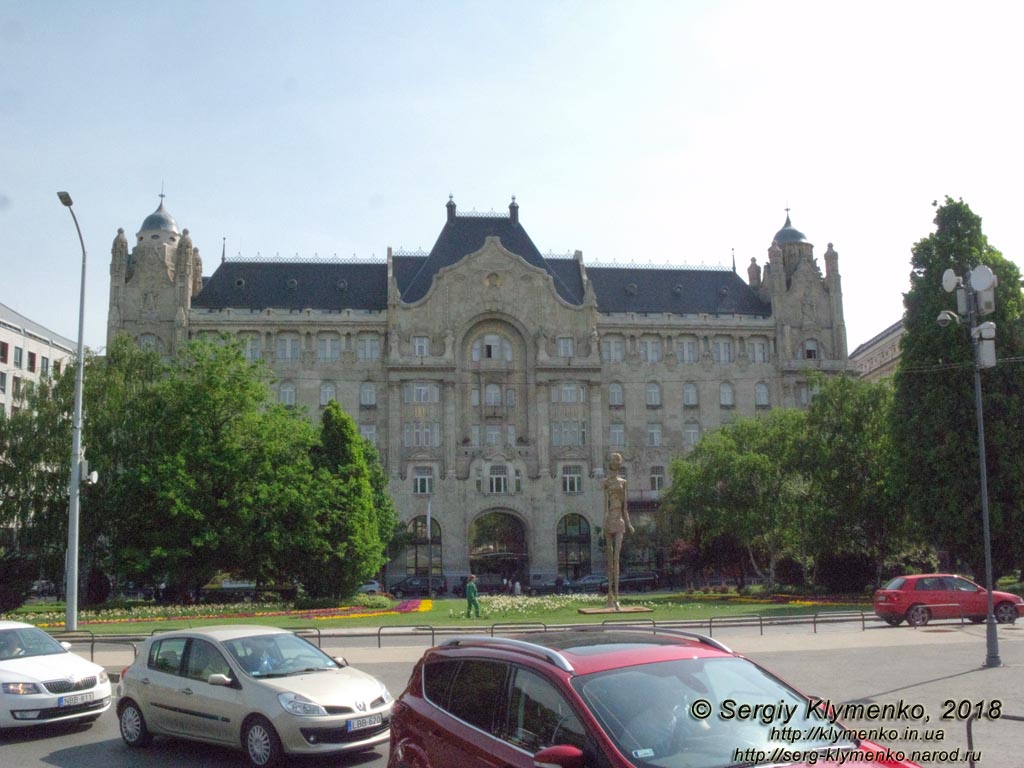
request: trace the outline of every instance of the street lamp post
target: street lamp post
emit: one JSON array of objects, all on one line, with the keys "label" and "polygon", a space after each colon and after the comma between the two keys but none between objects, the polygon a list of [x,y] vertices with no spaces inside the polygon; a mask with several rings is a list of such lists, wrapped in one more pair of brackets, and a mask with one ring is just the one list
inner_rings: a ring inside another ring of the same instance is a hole
[{"label": "street lamp post", "polygon": [[57,193],[61,203],[67,207],[72,216],[81,246],[82,256],[76,374],[72,428],[72,440],[69,488],[68,543],[66,559],[66,610],[65,631],[76,631],[78,619],[78,574],[79,500],[82,464],[81,434],[84,367],[84,311],[86,268],[86,249],[80,228],[72,206],[72,199],[66,191]]},{"label": "street lamp post", "polygon": [[[946,270],[943,276],[943,287],[948,292],[957,292],[958,313],[967,313],[974,359],[973,374],[979,455],[979,466],[985,566],[985,585],[987,592],[986,640],[987,650],[984,667],[998,667],[1002,665],[999,653],[997,627],[994,614],[993,581],[984,422],[980,369],[995,366],[995,324],[991,322],[977,323],[978,316],[994,312],[994,290],[998,280],[988,266],[978,265],[968,276],[967,284],[950,269]],[[942,326],[948,325],[951,321],[960,322],[960,315],[944,309],[936,320]]]}]

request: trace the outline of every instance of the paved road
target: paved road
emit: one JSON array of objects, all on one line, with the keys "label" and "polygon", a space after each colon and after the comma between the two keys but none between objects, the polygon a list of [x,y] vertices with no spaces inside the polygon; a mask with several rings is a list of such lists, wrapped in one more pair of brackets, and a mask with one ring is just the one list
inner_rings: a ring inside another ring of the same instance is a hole
[{"label": "paved road", "polygon": [[[986,709],[999,700],[1002,714],[1024,717],[1024,625],[999,627],[1000,651],[1004,666],[993,670],[981,667],[986,653],[984,627],[949,624],[918,629],[869,626],[864,632],[858,624],[828,625],[813,633],[809,626],[767,627],[762,637],[756,628],[715,628],[715,637],[770,669],[808,693],[830,699],[833,704],[875,703],[920,707],[928,722],[918,718],[846,719],[848,727],[897,729],[897,739],[880,739],[893,748],[944,751],[967,748],[965,723],[961,719],[941,720],[943,712],[966,701],[972,709],[981,701]],[[202,768],[240,768],[244,763],[238,752],[159,738],[149,750],[129,751],[120,741],[115,717],[109,712],[90,728],[11,731],[0,738],[0,768],[143,768],[187,765]],[[324,637],[324,649],[381,678],[396,695],[403,689],[414,661],[430,643],[429,633],[421,637],[386,637],[380,650],[374,637]],[[1024,722],[980,720],[974,729],[974,748],[982,753],[977,768],[1021,768],[1024,764]],[[378,751],[336,760],[294,760],[294,766],[385,768],[387,747]],[[97,648],[97,661],[117,672],[132,658],[129,647]],[[926,766],[967,766],[966,759],[951,760],[941,755],[919,761]],[[908,727],[917,729],[917,737],[905,738]]]}]

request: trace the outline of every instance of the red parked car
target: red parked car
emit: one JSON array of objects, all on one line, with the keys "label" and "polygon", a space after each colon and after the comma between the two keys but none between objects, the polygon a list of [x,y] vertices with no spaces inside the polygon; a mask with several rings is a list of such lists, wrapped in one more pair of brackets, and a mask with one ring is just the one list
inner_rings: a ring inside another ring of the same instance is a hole
[{"label": "red parked car", "polygon": [[[874,593],[874,612],[892,626],[898,626],[905,618],[910,624],[918,626],[925,625],[933,618],[965,618],[976,623],[983,622],[987,616],[987,589],[963,577],[950,574],[923,574],[896,577]],[[993,614],[999,623],[1014,623],[1019,616],[1024,616],[1024,598],[1010,593],[993,591]]]},{"label": "red parked car", "polygon": [[888,755],[885,748],[866,740],[854,741],[842,725],[830,722],[824,707],[708,636],[656,628],[592,626],[570,630],[532,633],[509,638],[482,636],[456,637],[426,651],[414,669],[407,688],[393,707],[389,768],[709,768],[761,764],[807,766],[822,763],[869,768],[889,767],[915,768],[916,764]]}]

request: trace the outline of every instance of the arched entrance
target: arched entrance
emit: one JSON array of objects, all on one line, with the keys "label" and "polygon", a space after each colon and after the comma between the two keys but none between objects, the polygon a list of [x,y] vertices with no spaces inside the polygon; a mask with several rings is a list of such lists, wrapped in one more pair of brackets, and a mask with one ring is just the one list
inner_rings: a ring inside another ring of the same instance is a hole
[{"label": "arched entrance", "polygon": [[509,512],[495,511],[483,514],[470,524],[469,533],[469,558],[471,571],[477,575],[490,574],[512,580],[518,579],[524,584],[528,582],[529,561],[525,526],[519,518]]}]

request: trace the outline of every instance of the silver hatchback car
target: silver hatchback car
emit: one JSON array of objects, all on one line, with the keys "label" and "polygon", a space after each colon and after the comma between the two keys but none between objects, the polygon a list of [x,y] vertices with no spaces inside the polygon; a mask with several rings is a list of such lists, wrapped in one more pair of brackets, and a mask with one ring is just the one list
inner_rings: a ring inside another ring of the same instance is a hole
[{"label": "silver hatchback car", "polygon": [[242,748],[251,765],[263,768],[279,763],[285,754],[329,754],[370,750],[388,741],[393,698],[381,681],[329,656],[302,637],[280,629],[258,626],[222,626],[162,633],[149,638],[135,662],[122,673],[118,689],[120,697],[117,707],[122,738],[129,747],[147,746],[155,733]]}]

